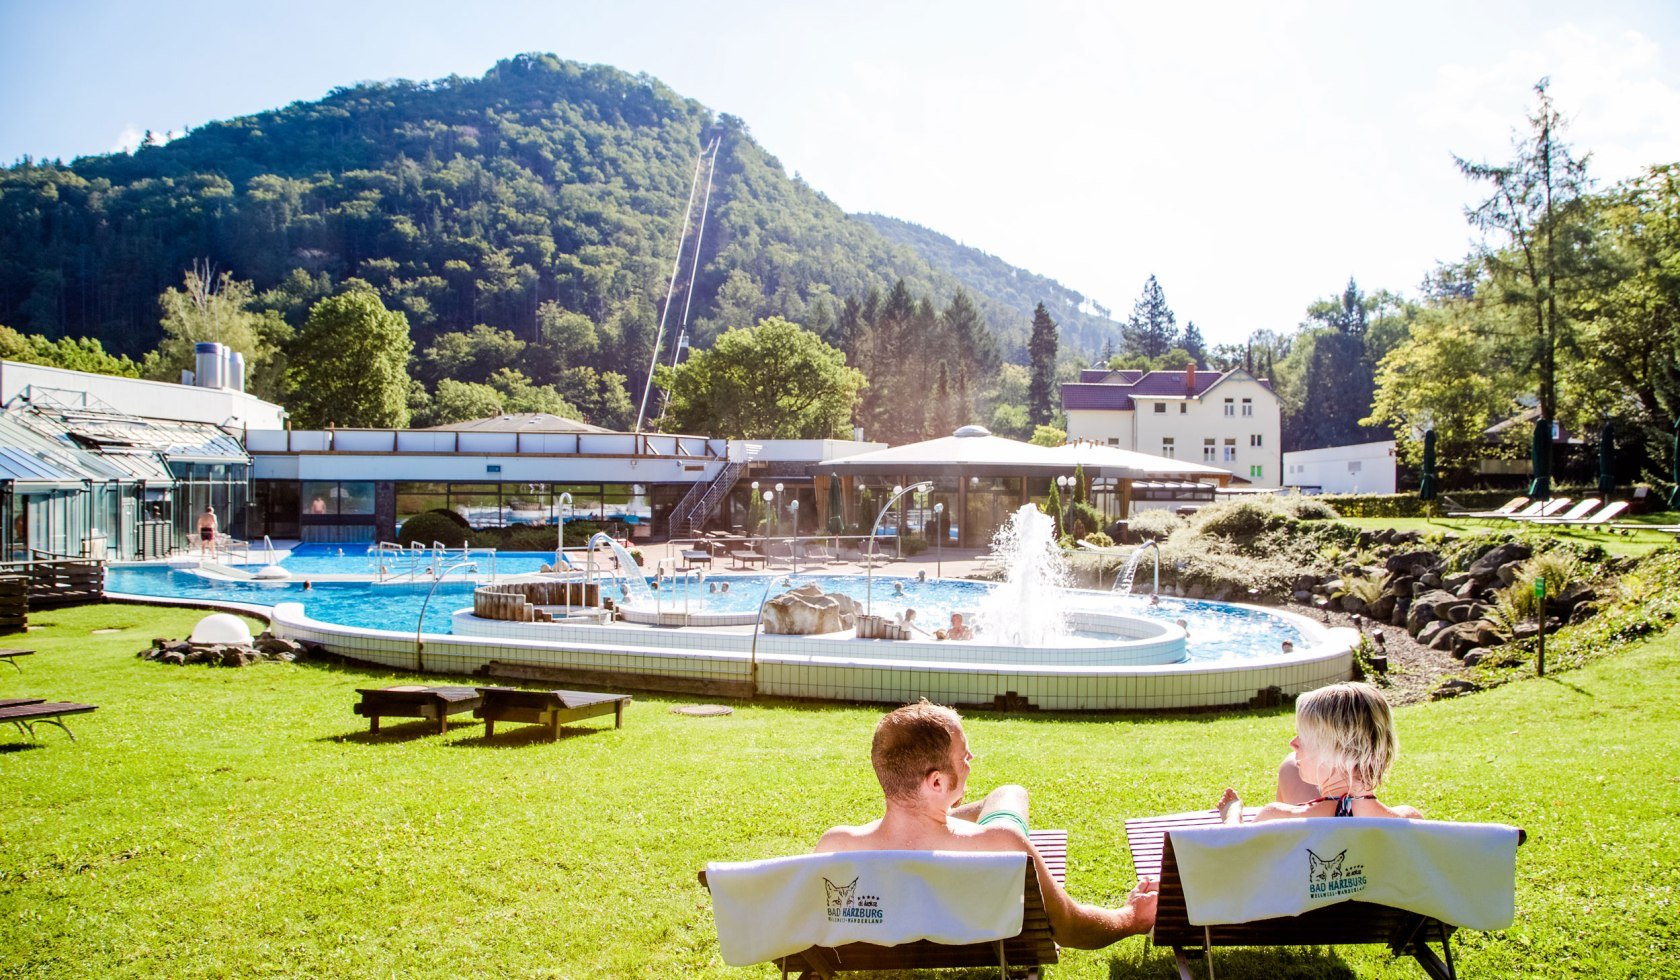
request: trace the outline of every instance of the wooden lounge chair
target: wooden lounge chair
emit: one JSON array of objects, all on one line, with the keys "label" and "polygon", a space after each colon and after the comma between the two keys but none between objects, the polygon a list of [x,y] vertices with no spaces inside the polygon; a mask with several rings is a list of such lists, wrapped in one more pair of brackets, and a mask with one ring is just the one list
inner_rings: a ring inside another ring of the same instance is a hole
[{"label": "wooden lounge chair", "polygon": [[[1456,978],[1449,941],[1457,926],[1401,908],[1351,900],[1316,908],[1298,915],[1227,924],[1191,924],[1184,889],[1172,842],[1173,831],[1219,826],[1220,820],[1215,810],[1128,820],[1125,826],[1137,876],[1159,877],[1157,920],[1151,935],[1152,944],[1174,948],[1181,980],[1192,980],[1189,963],[1192,953],[1208,959],[1214,946],[1309,946],[1386,943],[1395,955],[1411,955],[1430,977],[1440,980]],[[1257,810],[1249,807],[1243,814],[1244,823],[1251,822]],[[1429,945],[1432,941],[1440,944],[1440,955]],[[1519,829],[1518,844],[1526,838]]]},{"label": "wooden lounge chair", "polygon": [[622,727],[623,711],[632,698],[626,695],[558,690],[533,691],[499,687],[476,688],[483,701],[474,711],[474,716],[486,722],[485,738],[493,737],[495,724],[499,721],[545,725],[549,728],[551,737],[558,738],[563,723],[612,714],[615,728]]},{"label": "wooden lounge chair", "polygon": [[[962,945],[939,944],[924,939],[892,947],[860,942],[833,947],[814,946],[774,960],[785,978],[790,971],[798,971],[799,980],[834,978],[842,972],[997,967],[1036,980],[1041,976],[1041,966],[1058,962],[1059,948],[1054,941],[1038,881],[1029,864],[1025,876],[1021,933],[1009,939]],[[1065,882],[1067,832],[1063,830],[1038,830],[1029,835],[1056,881]],[[707,871],[699,871],[699,883],[708,886]]]},{"label": "wooden lounge chair", "polygon": [[448,715],[475,710],[481,703],[482,697],[477,689],[472,687],[429,687],[417,685],[402,685],[380,689],[357,689],[362,699],[353,709],[356,714],[370,718],[370,734],[379,732],[379,718],[388,716],[422,718],[436,721],[439,734],[447,732]]},{"label": "wooden lounge chair", "polygon": [[11,722],[33,739],[35,735],[34,728],[36,724],[51,724],[60,728],[75,742],[75,736],[61,720],[63,716],[93,712],[97,706],[67,702],[48,702],[38,699],[8,699],[0,702],[0,722]]},{"label": "wooden lounge chair", "polygon": [[1522,508],[1530,503],[1530,498],[1518,495],[1496,509],[1484,511],[1466,511],[1462,510],[1449,512],[1444,516],[1451,517],[1469,518],[1502,517],[1516,513]]},{"label": "wooden lounge chair", "polygon": [[695,548],[697,549],[682,549],[680,553],[684,569],[690,569],[702,564],[710,568],[713,562],[713,553],[709,550]]}]

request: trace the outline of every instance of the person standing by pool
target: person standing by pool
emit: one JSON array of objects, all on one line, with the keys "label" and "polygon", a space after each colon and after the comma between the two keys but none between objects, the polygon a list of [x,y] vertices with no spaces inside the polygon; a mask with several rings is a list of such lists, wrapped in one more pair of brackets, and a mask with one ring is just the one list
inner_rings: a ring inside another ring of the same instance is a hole
[{"label": "person standing by pool", "polygon": [[208,505],[197,521],[197,528],[201,553],[208,554],[213,551],[218,531],[218,521],[212,506]]},{"label": "person standing by pool", "polygon": [[888,713],[875,727],[870,758],[884,796],[885,812],[880,819],[861,826],[837,826],[824,833],[815,850],[819,853],[882,850],[922,850],[1026,853],[1038,880],[1055,940],[1065,946],[1094,949],[1108,946],[1122,938],[1148,932],[1154,924],[1158,886],[1153,879],[1143,879],[1132,889],[1122,908],[1112,909],[1076,902],[1050,873],[1028,835],[1028,792],[1019,785],[1002,785],[977,802],[963,804],[972,755],[957,712],[923,700]]}]

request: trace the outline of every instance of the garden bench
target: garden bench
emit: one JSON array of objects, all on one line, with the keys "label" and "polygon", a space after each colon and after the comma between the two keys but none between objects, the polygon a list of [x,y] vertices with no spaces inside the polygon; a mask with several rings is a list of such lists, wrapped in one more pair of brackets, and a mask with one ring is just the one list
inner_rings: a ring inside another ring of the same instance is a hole
[{"label": "garden bench", "polygon": [[701,564],[711,567],[713,562],[713,556],[709,550],[693,549],[683,549],[680,553],[686,570]]},{"label": "garden bench", "polygon": [[370,718],[370,733],[378,733],[380,717],[405,717],[422,718],[436,721],[438,733],[446,733],[449,715],[473,710],[480,706],[482,697],[474,687],[430,687],[415,685],[401,685],[379,689],[357,689],[362,699],[354,708],[354,713]]},{"label": "garden bench", "polygon": [[476,688],[482,700],[474,712],[475,717],[485,721],[487,738],[493,736],[496,722],[501,721],[549,726],[551,737],[557,738],[563,723],[612,714],[615,728],[621,728],[624,709],[633,699],[627,695],[557,690],[536,691],[497,687]]},{"label": "garden bench", "polygon": [[97,706],[66,702],[48,702],[38,699],[9,699],[0,703],[0,722],[10,722],[33,738],[35,724],[45,723],[55,725],[60,728],[75,742],[75,736],[61,720],[62,716],[92,712]]},{"label": "garden bench", "polygon": [[[1037,878],[1029,859],[1024,877],[1021,929],[1017,935],[1004,939],[962,944],[937,943],[924,939],[892,946],[857,941],[833,947],[813,946],[773,959],[785,978],[789,971],[798,971],[801,978],[831,978],[843,971],[896,971],[926,969],[990,967],[1022,971],[1022,976],[1037,979],[1042,966],[1058,962],[1059,956]],[[1032,830],[1030,837],[1055,881],[1065,882],[1067,842],[1066,830]],[[706,870],[698,874],[701,885],[711,887]],[[813,914],[824,912],[819,892]],[[808,855],[814,859],[848,855]],[[851,852],[881,854],[891,852]],[[958,859],[972,855],[953,855]]]},{"label": "garden bench", "polygon": [[[1181,980],[1190,980],[1189,949],[1210,960],[1213,946],[1309,946],[1386,943],[1395,955],[1412,955],[1432,979],[1449,980],[1455,976],[1449,941],[1457,926],[1417,912],[1388,905],[1346,899],[1294,915],[1238,922],[1193,924],[1172,839],[1174,832],[1221,826],[1217,811],[1202,811],[1128,820],[1125,826],[1136,875],[1159,877],[1158,917],[1150,938],[1154,945],[1173,947]],[[1329,817],[1313,821],[1282,820],[1260,825],[1270,828],[1311,823],[1352,824]],[[1409,823],[1438,829],[1453,826],[1437,822],[1395,820],[1391,823],[1404,830]],[[1249,825],[1257,809],[1246,808],[1242,818]],[[1269,882],[1267,887],[1282,890],[1288,882]],[[1428,943],[1439,942],[1444,961]],[[1515,830],[1518,845],[1526,838],[1522,830]],[[1501,887],[1499,882],[1488,882],[1489,887]],[[1301,867],[1303,876],[1311,869]]]},{"label": "garden bench", "polygon": [[20,649],[6,648],[0,650],[0,660],[4,660],[16,669],[21,673],[21,667],[16,663],[17,658],[34,655],[36,651],[28,649]]}]

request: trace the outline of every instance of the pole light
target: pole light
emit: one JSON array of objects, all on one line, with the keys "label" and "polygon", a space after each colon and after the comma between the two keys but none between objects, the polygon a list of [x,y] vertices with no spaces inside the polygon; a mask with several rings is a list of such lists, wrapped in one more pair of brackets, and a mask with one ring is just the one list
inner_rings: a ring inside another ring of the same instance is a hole
[{"label": "pole light", "polygon": [[1058,525],[1058,535],[1067,533],[1067,527],[1065,518],[1069,494],[1075,482],[1073,477],[1066,475],[1056,476],[1056,482],[1061,491],[1059,497],[1059,512],[1057,516]]},{"label": "pole light", "polygon": [[573,501],[572,495],[568,492],[563,492],[560,496],[558,502],[559,507],[558,522],[559,522],[557,544],[557,559],[563,561],[564,539],[564,530],[566,519]]},{"label": "pole light", "polygon": [[[771,511],[774,495],[774,491],[770,490],[763,490],[762,496],[767,512]],[[765,552],[767,556],[769,551],[768,544],[770,534],[765,534]],[[772,521],[775,515],[771,512]]]},{"label": "pole light", "polygon": [[800,555],[798,545],[798,516],[799,502],[797,498],[789,501],[788,506],[791,512],[792,520],[792,536],[793,540],[791,550],[794,573],[798,575]]},{"label": "pole light", "polygon": [[[895,502],[907,493],[932,491],[933,485],[932,481],[925,481],[908,487],[894,486],[892,495],[879,512],[872,526],[868,540],[872,546],[881,521]],[[866,566],[866,614],[872,614],[872,576],[874,564],[872,559]]]},{"label": "pole light", "polygon": [[936,541],[936,578],[942,578],[942,545],[945,535],[941,519],[945,506],[943,502],[936,502],[933,507],[934,519],[934,534]]}]

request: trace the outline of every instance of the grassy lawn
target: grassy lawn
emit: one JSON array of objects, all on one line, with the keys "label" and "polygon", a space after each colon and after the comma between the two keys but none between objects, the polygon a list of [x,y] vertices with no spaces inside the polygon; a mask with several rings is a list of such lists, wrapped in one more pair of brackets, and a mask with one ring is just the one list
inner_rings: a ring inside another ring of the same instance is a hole
[{"label": "grassy lawn", "polygon": [[[1392,528],[1404,531],[1417,530],[1426,534],[1448,532],[1464,535],[1487,533],[1494,530],[1509,532],[1526,528],[1529,533],[1545,535],[1580,544],[1597,544],[1613,555],[1641,557],[1661,548],[1675,546],[1677,539],[1675,535],[1659,531],[1634,530],[1629,534],[1613,533],[1607,530],[1539,525],[1521,525],[1512,521],[1492,521],[1457,518],[1375,518],[1354,517],[1339,519],[1344,523],[1365,530]],[[1633,519],[1641,523],[1680,523],[1680,516],[1671,511]]]},{"label": "grassy lawn", "polygon": [[[775,856],[807,850],[827,825],[876,816],[879,798],[865,755],[877,708],[753,703],[722,719],[670,715],[671,700],[639,696],[618,732],[596,719],[549,743],[516,726],[487,745],[475,723],[435,736],[419,724],[393,724],[377,738],[351,710],[355,688],[410,679],[395,673],[333,666],[266,664],[240,670],[170,667],[133,658],[156,635],[184,636],[202,612],[110,605],[36,614],[23,674],[0,666],[0,697],[30,695],[100,704],[98,713],[69,719],[78,743],[47,727],[38,746],[7,729],[0,733],[0,975],[21,977],[142,976],[775,976],[770,966],[734,971],[718,960],[708,899],[694,875],[707,860]],[[1680,632],[1575,672],[1511,684],[1480,695],[1400,709],[1401,758],[1384,798],[1418,805],[1434,818],[1512,822],[1530,833],[1518,859],[1518,922],[1504,934],[1463,933],[1455,945],[1464,976],[1655,976],[1680,963]],[[1107,717],[975,715],[970,724],[976,790],[1010,780],[1034,790],[1034,824],[1071,830],[1069,888],[1080,899],[1116,902],[1133,882],[1122,826],[1125,817],[1208,806],[1227,783],[1261,801],[1293,727],[1288,711]],[[1422,977],[1415,965],[1370,948],[1223,953],[1220,977]],[[1134,938],[1102,952],[1066,951],[1054,978],[1171,977],[1171,954]]]}]

